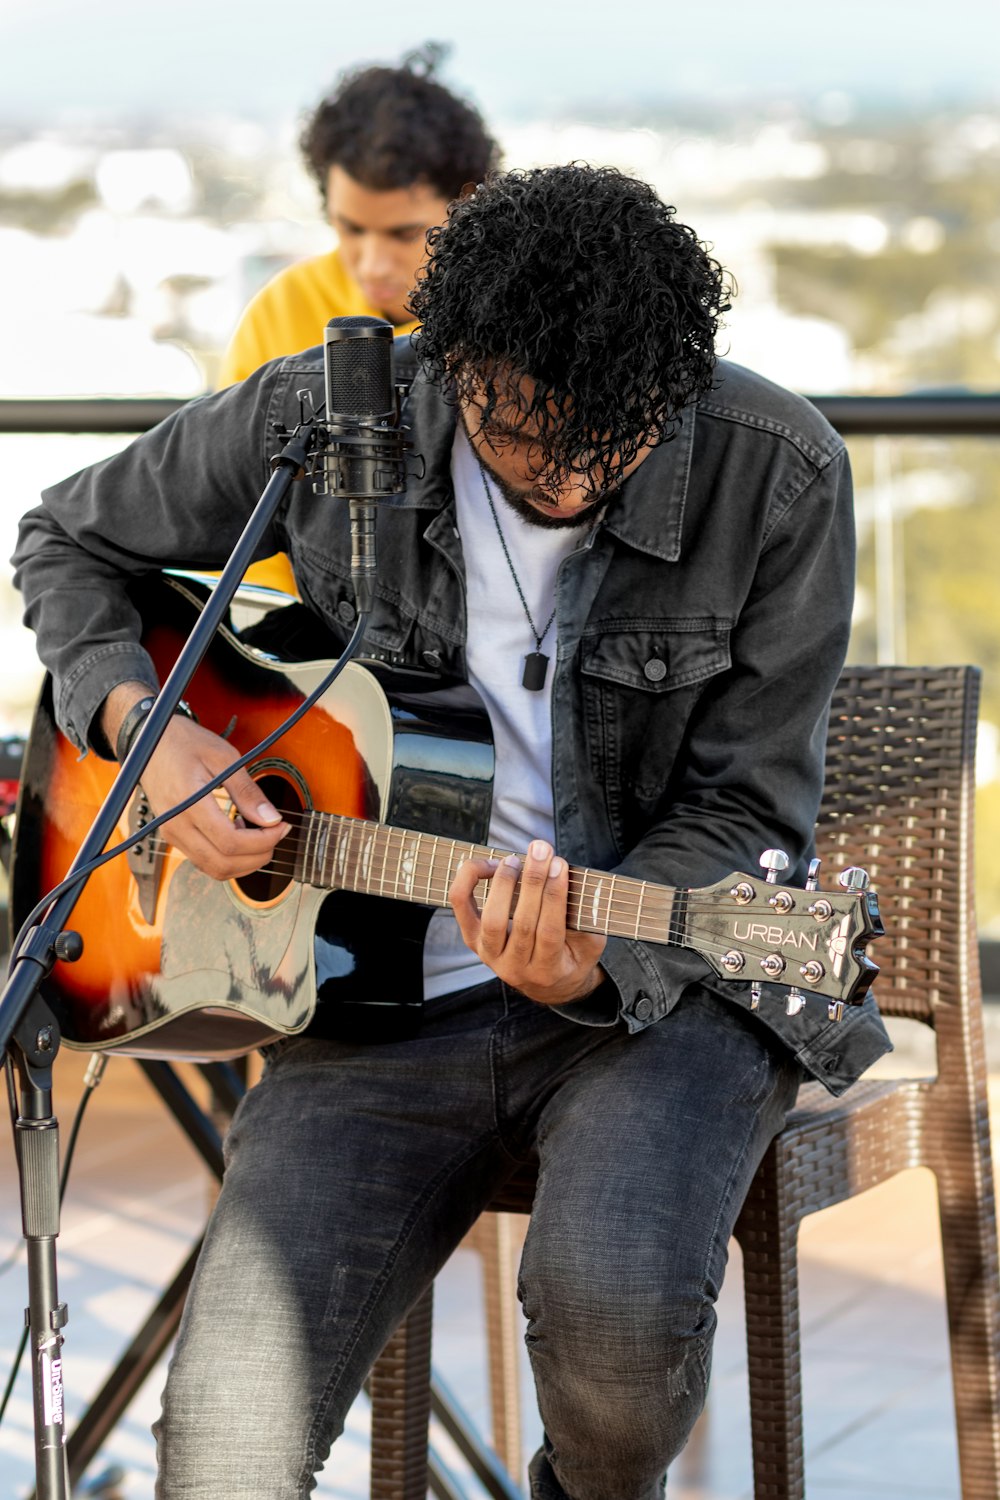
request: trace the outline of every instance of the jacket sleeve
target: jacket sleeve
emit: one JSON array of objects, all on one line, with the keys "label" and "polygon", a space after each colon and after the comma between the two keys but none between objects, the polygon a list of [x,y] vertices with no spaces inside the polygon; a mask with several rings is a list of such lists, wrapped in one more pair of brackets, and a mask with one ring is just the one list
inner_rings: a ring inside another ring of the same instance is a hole
[{"label": "jacket sleeve", "polygon": [[[673,886],[709,886],[738,870],[759,875],[759,855],[767,848],[783,848],[791,862],[782,880],[792,884],[805,874],[822,790],[829,705],[849,641],[855,562],[852,483],[846,452],[842,449],[770,518],[753,581],[730,637],[731,666],[706,689],[689,722],[681,758],[663,797],[661,813],[618,866],[619,873]],[[696,953],[613,936],[601,961],[617,990],[620,1013],[633,1030],[663,1017],[692,979],[727,987]],[[607,992],[597,991],[594,1005],[566,1010],[578,1020],[602,1025],[614,1018]]]},{"label": "jacket sleeve", "polygon": [[[78,748],[106,748],[94,734],[94,718],[111,688],[129,679],[157,683],[153,666],[140,644],[140,619],[127,593],[130,581],[163,567],[222,568],[269,477],[267,455],[275,443],[270,419],[283,389],[280,366],[269,365],[252,379],[231,390],[192,401],[116,455],[44,491],[42,505],[24,515],[13,560],[15,585],[23,592],[25,623],[35,631],[39,656],[52,675],[57,721]],[[264,556],[279,550],[281,543],[272,526],[257,555]]]}]

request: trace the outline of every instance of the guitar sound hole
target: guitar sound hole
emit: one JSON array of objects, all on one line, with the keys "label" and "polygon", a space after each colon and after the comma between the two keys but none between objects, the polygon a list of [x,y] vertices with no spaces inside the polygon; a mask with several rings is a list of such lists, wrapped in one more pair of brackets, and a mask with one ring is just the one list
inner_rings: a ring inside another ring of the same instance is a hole
[{"label": "guitar sound hole", "polygon": [[277,771],[255,776],[255,781],[267,798],[291,824],[291,833],[277,845],[271,862],[263,868],[235,880],[237,887],[252,902],[265,904],[276,900],[292,882],[295,859],[298,851],[304,801],[301,789],[289,776]]}]

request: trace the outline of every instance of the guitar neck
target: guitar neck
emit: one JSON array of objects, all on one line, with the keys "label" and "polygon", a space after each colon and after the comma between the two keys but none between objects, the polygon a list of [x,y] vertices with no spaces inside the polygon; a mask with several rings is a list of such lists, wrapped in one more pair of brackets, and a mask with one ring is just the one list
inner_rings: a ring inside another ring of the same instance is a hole
[{"label": "guitar neck", "polygon": [[[440,908],[449,907],[448,890],[460,864],[470,858],[503,858],[509,851],[333,814],[311,812],[302,831],[295,874],[304,884],[392,898]],[[574,930],[662,943],[676,941],[679,892],[671,887],[570,865],[567,925]],[[485,893],[483,882],[476,895]]]}]

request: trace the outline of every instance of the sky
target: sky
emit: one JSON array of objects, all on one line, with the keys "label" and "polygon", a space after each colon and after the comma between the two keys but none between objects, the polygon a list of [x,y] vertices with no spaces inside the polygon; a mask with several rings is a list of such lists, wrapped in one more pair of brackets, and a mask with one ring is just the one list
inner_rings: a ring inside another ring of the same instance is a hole
[{"label": "sky", "polygon": [[807,101],[842,92],[874,104],[921,108],[949,102],[1000,102],[1000,0],[838,0],[827,8],[804,0],[686,0],[506,0],[493,12],[483,0],[382,0],[376,5],[335,0],[164,0],[149,5],[127,0],[0,0],[0,125],[39,125],[98,111],[109,117],[234,113],[267,121],[286,120],[317,101],[342,68],[361,62],[397,60],[403,51],[431,38],[453,44],[446,77],[493,118],[545,117],[574,112],[640,110],[676,99],[727,109],[734,103],[790,96]]}]

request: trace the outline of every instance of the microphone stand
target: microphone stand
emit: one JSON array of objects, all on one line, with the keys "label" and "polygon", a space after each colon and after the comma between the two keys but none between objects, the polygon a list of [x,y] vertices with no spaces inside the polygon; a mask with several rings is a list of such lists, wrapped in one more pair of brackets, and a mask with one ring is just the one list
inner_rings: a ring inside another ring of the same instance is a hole
[{"label": "microphone stand", "polygon": [[131,799],[143,771],[225,614],[263,535],[292,482],[304,470],[321,431],[315,419],[300,421],[277,455],[271,460],[272,474],[190,636],[181,651],[70,868],[69,876],[80,870],[80,879],[53,902],[14,956],[11,975],[0,999],[0,1049],[8,1052],[8,1069],[16,1063],[21,1081],[21,1100],[14,1126],[30,1301],[26,1313],[32,1364],[37,1500],[69,1500],[61,1351],[67,1308],[59,1301],[55,1243],[59,1230],[58,1124],[52,1107],[52,1066],[62,1041],[57,1017],[38,991],[57,960],[73,962],[83,954],[82,938],[65,927],[86,880],[85,867],[104,851]]}]

